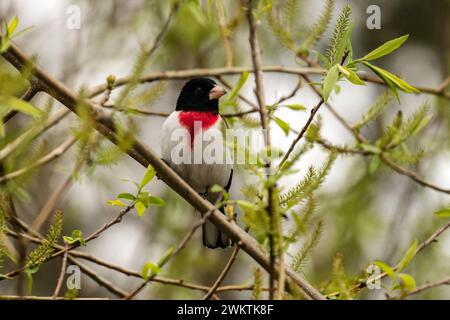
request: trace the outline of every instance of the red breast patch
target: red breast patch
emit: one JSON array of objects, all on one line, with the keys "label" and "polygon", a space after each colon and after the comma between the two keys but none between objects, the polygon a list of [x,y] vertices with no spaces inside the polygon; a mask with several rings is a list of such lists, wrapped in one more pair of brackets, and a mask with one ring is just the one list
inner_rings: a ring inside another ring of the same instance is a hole
[{"label": "red breast patch", "polygon": [[219,118],[219,114],[211,112],[187,111],[181,111],[179,114],[179,118],[180,124],[189,130],[191,141],[191,146],[193,145],[195,132],[194,133],[195,123],[197,122],[201,123],[202,130],[206,130],[215,124]]}]

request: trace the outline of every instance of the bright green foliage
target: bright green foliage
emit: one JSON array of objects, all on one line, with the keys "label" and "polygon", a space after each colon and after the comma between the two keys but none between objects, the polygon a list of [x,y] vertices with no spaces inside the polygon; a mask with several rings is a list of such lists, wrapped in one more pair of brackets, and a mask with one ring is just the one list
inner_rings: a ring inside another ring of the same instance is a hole
[{"label": "bright green foliage", "polygon": [[362,63],[370,69],[382,79],[390,88],[393,92],[397,95],[396,89],[399,89],[407,93],[417,93],[420,91],[414,87],[410,85],[404,80],[389,72],[379,67],[373,65],[368,62],[363,61]]},{"label": "bright green foliage", "polygon": [[18,32],[16,32],[19,22],[18,16],[14,16],[8,23],[5,22],[4,31],[0,32],[5,34],[4,35],[0,37],[0,53],[2,53],[8,50],[10,46],[10,40],[24,33],[30,29],[32,28],[30,27],[22,30]]},{"label": "bright green foliage", "polygon": [[[108,200],[107,203],[112,206],[129,207],[134,207],[138,215],[141,216],[148,207],[153,206],[164,206],[165,202],[162,198],[151,195],[149,191],[143,190],[153,179],[156,175],[156,172],[153,167],[149,165],[146,170],[142,179],[140,183],[134,181],[130,181],[138,188],[136,194],[126,193],[120,193],[117,198],[112,200]],[[124,200],[128,200],[128,204],[123,201]]]},{"label": "bright green foliage", "polygon": [[307,238],[305,242],[297,253],[294,257],[292,261],[291,266],[295,271],[300,272],[307,261],[307,260],[310,255],[312,250],[318,243],[321,234],[323,229],[323,220],[318,220],[311,231]]},{"label": "bright green foliage", "polygon": [[339,253],[334,256],[332,266],[331,277],[329,281],[323,285],[324,292],[330,295],[330,299],[346,300],[350,300],[354,299],[356,295],[355,284],[357,284],[357,279],[347,276],[345,269],[343,255]]},{"label": "bright green foliage", "polygon": [[450,207],[446,207],[448,208],[445,208],[435,211],[434,214],[435,215],[440,218],[450,218]]},{"label": "bright green foliage", "polygon": [[71,245],[78,243],[82,246],[86,246],[86,243],[84,237],[83,239],[83,234],[81,230],[73,230],[70,237],[68,236],[63,236],[63,241],[68,244]]},{"label": "bright green foliage", "polygon": [[286,136],[288,136],[290,131],[290,124],[287,122],[278,117],[274,117],[274,121],[282,130]]},{"label": "bright green foliage", "polygon": [[72,288],[72,289],[67,290],[64,295],[64,298],[68,300],[71,300],[77,298],[79,294],[78,290],[76,288]]},{"label": "bright green foliage", "polygon": [[404,35],[404,36],[391,40],[385,43],[379,47],[369,53],[359,60],[362,60],[367,61],[377,59],[384,56],[389,54],[397,49],[408,39],[409,35]]},{"label": "bright green foliage", "polygon": [[36,271],[40,266],[43,263],[48,259],[54,251],[54,247],[57,243],[61,233],[62,228],[63,218],[62,211],[56,211],[51,225],[46,237],[38,247],[28,254],[25,265],[26,269]]},{"label": "bright green foliage", "polygon": [[368,112],[364,114],[359,122],[353,126],[354,128],[358,130],[364,126],[375,120],[381,113],[389,103],[392,99],[392,96],[389,91],[385,91],[370,108]]},{"label": "bright green foliage", "polygon": [[[18,111],[25,114],[38,118],[42,116],[43,112],[29,103],[12,96],[4,96],[0,95],[0,119],[2,119],[11,111]],[[4,138],[5,134],[3,126],[3,121],[0,121],[0,138]]]},{"label": "bright green foliage", "polygon": [[342,58],[347,47],[351,31],[351,22],[350,18],[351,14],[351,10],[350,6],[346,5],[343,9],[337,21],[333,32],[330,41],[330,45],[326,52],[327,64],[327,69],[331,68],[334,64],[340,63],[341,58]]},{"label": "bright green foliage", "polygon": [[387,263],[380,261],[375,261],[376,265],[381,268],[382,271],[386,273],[391,280],[390,285],[388,289],[388,295],[393,296],[399,293],[398,298],[405,298],[410,291],[414,290],[416,286],[414,278],[411,275],[401,272],[408,267],[417,253],[417,242],[415,239],[412,244],[407,250],[402,258],[396,267],[390,267]]},{"label": "bright green foliage", "polygon": [[310,150],[312,149],[313,145],[312,143],[303,143],[305,144],[300,144],[296,145],[293,151],[290,155],[288,159],[284,163],[280,169],[282,172],[286,172],[290,170],[295,163],[300,159],[300,157]]},{"label": "bright green foliage", "polygon": [[151,277],[158,274],[161,270],[159,267],[151,262],[147,262],[142,268],[141,273],[141,275],[144,280],[148,280]]},{"label": "bright green foliage", "polygon": [[[23,91],[26,86],[25,81],[30,75],[30,71],[28,66],[25,66],[21,76],[11,75],[0,71],[0,83],[2,83],[0,90],[0,138],[5,138],[5,132],[3,120],[11,111],[17,111],[31,116],[38,120],[44,114],[43,112],[28,102],[19,99],[15,96]],[[19,22],[17,16],[14,16],[9,23],[5,22],[4,31],[0,30],[0,35],[3,34],[0,38],[0,53],[7,51],[10,46],[10,40],[28,30],[27,28],[19,32],[15,32]]]},{"label": "bright green foliage", "polygon": [[337,66],[339,70],[339,72],[345,76],[351,83],[358,85],[365,85],[366,83],[360,79],[354,71],[347,67],[339,64]]},{"label": "bright green foliage", "polygon": [[323,98],[325,102],[327,101],[331,93],[334,89],[337,83],[339,76],[339,70],[338,65],[335,65],[329,69],[324,80],[323,87]]},{"label": "bright green foliage", "polygon": [[307,172],[303,179],[299,181],[296,185],[280,196],[280,202],[287,205],[289,207],[297,203],[313,193],[324,181],[328,173],[331,169],[333,163],[336,158],[336,154],[331,153],[326,161],[318,171],[312,166],[309,167]]},{"label": "bright green foliage", "polygon": [[391,124],[387,128],[385,132],[381,138],[377,142],[377,146],[384,149],[391,149],[399,145],[404,142],[409,138],[415,135],[427,125],[431,119],[431,115],[427,115],[429,108],[427,104],[423,104],[416,112],[414,112],[404,123],[402,113],[399,112]]},{"label": "bright green foliage", "polygon": [[411,165],[418,164],[423,157],[425,153],[424,149],[419,149],[413,152],[410,151],[408,146],[404,143],[402,143],[399,147],[389,151],[389,156],[396,161],[396,163],[402,164],[405,165]]}]

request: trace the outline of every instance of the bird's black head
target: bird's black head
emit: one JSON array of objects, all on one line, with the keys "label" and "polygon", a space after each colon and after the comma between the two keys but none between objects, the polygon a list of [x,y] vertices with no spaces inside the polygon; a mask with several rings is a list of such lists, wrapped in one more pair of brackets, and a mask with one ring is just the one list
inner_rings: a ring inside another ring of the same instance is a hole
[{"label": "bird's black head", "polygon": [[225,91],[212,80],[207,78],[195,78],[188,81],[183,87],[177,101],[176,110],[179,111],[195,111],[218,112],[218,99],[226,93]]}]

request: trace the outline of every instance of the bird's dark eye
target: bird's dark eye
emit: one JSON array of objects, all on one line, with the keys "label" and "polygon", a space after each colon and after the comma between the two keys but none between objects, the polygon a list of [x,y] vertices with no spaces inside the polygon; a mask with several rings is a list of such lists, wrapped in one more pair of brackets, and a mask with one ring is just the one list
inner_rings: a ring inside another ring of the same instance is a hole
[{"label": "bird's dark eye", "polygon": [[199,95],[203,93],[203,89],[201,87],[197,87],[194,92],[196,94],[194,95]]}]

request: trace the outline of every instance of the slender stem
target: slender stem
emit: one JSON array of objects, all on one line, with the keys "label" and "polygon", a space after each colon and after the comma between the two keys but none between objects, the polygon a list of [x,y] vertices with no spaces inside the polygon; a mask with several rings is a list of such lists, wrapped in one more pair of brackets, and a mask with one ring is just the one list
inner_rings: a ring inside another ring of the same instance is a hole
[{"label": "slender stem", "polygon": [[[179,253],[186,245],[192,237],[197,229],[203,225],[209,217],[213,211],[211,209],[209,212],[205,213],[201,219],[196,223],[192,227],[170,256],[168,259],[164,260],[164,262],[157,266],[160,268]],[[125,297],[126,301],[134,298],[146,285],[149,282],[157,275],[154,273],[143,282],[134,290]]]},{"label": "slender stem", "polygon": [[65,248],[66,250],[63,256],[61,270],[58,279],[56,287],[52,297],[54,298],[52,299],[56,299],[58,296],[61,289],[65,274],[66,270],[67,260],[68,256],[68,252],[67,249],[68,245],[66,243]]},{"label": "slender stem", "polygon": [[231,269],[235,261],[240,249],[239,245],[236,245],[236,246],[231,255],[226,265],[217,279],[213,285],[203,297],[202,300],[209,300],[214,294],[219,287],[226,276]]},{"label": "slender stem", "polygon": [[306,132],[313,120],[320,107],[324,102],[324,98],[321,98],[317,105],[312,109],[311,110],[310,115],[305,124],[297,136],[291,144],[288,150],[284,155],[278,166],[279,170],[281,169],[283,165],[288,159],[290,155],[293,151],[298,142],[300,141]]},{"label": "slender stem", "polygon": [[[103,287],[107,289],[107,290],[120,298],[121,298],[125,297],[127,293],[113,284],[108,280],[104,278],[97,273],[92,269],[71,256],[71,254],[69,254],[68,258],[71,262],[71,263],[75,264],[80,267],[84,274],[88,275],[91,279]],[[68,251],[66,251],[66,254],[68,254]]]},{"label": "slender stem", "polygon": [[[213,77],[229,75],[239,75],[245,72],[254,72],[253,67],[241,66],[236,67],[212,68],[167,71],[147,73],[139,77],[138,82],[143,83],[164,80],[182,80],[197,77]],[[282,73],[302,76],[315,75],[322,75],[326,73],[326,70],[319,67],[290,68],[279,65],[269,65],[267,66],[262,66],[262,71],[269,73]],[[438,96],[446,99],[450,99],[450,92],[443,90],[440,88],[433,88],[418,86],[414,86],[421,91],[417,94],[428,94]],[[384,86],[387,86],[383,81],[377,77],[368,76],[366,73],[357,73],[360,78],[365,81]],[[107,90],[107,84],[101,84],[92,88],[89,92],[89,97],[94,97]],[[130,76],[126,77],[118,78],[115,83],[115,87],[124,86],[132,80]]]},{"label": "slender stem", "polygon": [[41,158],[37,160],[28,166],[25,167],[12,172],[2,176],[0,176],[0,183],[6,182],[6,181],[14,179],[40,166],[42,166],[56,159],[64,154],[77,140],[75,137],[70,137],[60,145],[50,152]]},{"label": "slender stem", "polygon": [[408,293],[408,296],[414,295],[422,292],[429,289],[444,285],[450,285],[450,277],[448,277],[437,281],[428,283],[421,286],[417,287],[413,290]]},{"label": "slender stem", "polygon": [[[253,70],[255,75],[256,93],[260,115],[261,123],[263,131],[266,148],[266,150],[271,150],[271,145],[270,122],[269,114],[266,106],[262,67],[261,54],[256,32],[256,25],[253,14],[253,0],[247,0],[247,18],[249,29],[249,39],[251,50],[251,54],[253,66]],[[270,261],[269,278],[269,299],[273,300],[275,280],[275,243],[274,239],[275,231],[275,219],[274,214],[273,195],[275,186],[271,185],[268,189],[268,199],[267,210],[269,218],[269,232],[268,236],[269,240],[269,257]],[[271,162],[266,158],[266,174],[268,177],[271,173]],[[280,275],[284,273],[284,265],[279,265],[279,273]],[[284,254],[281,250],[278,254]]]}]

